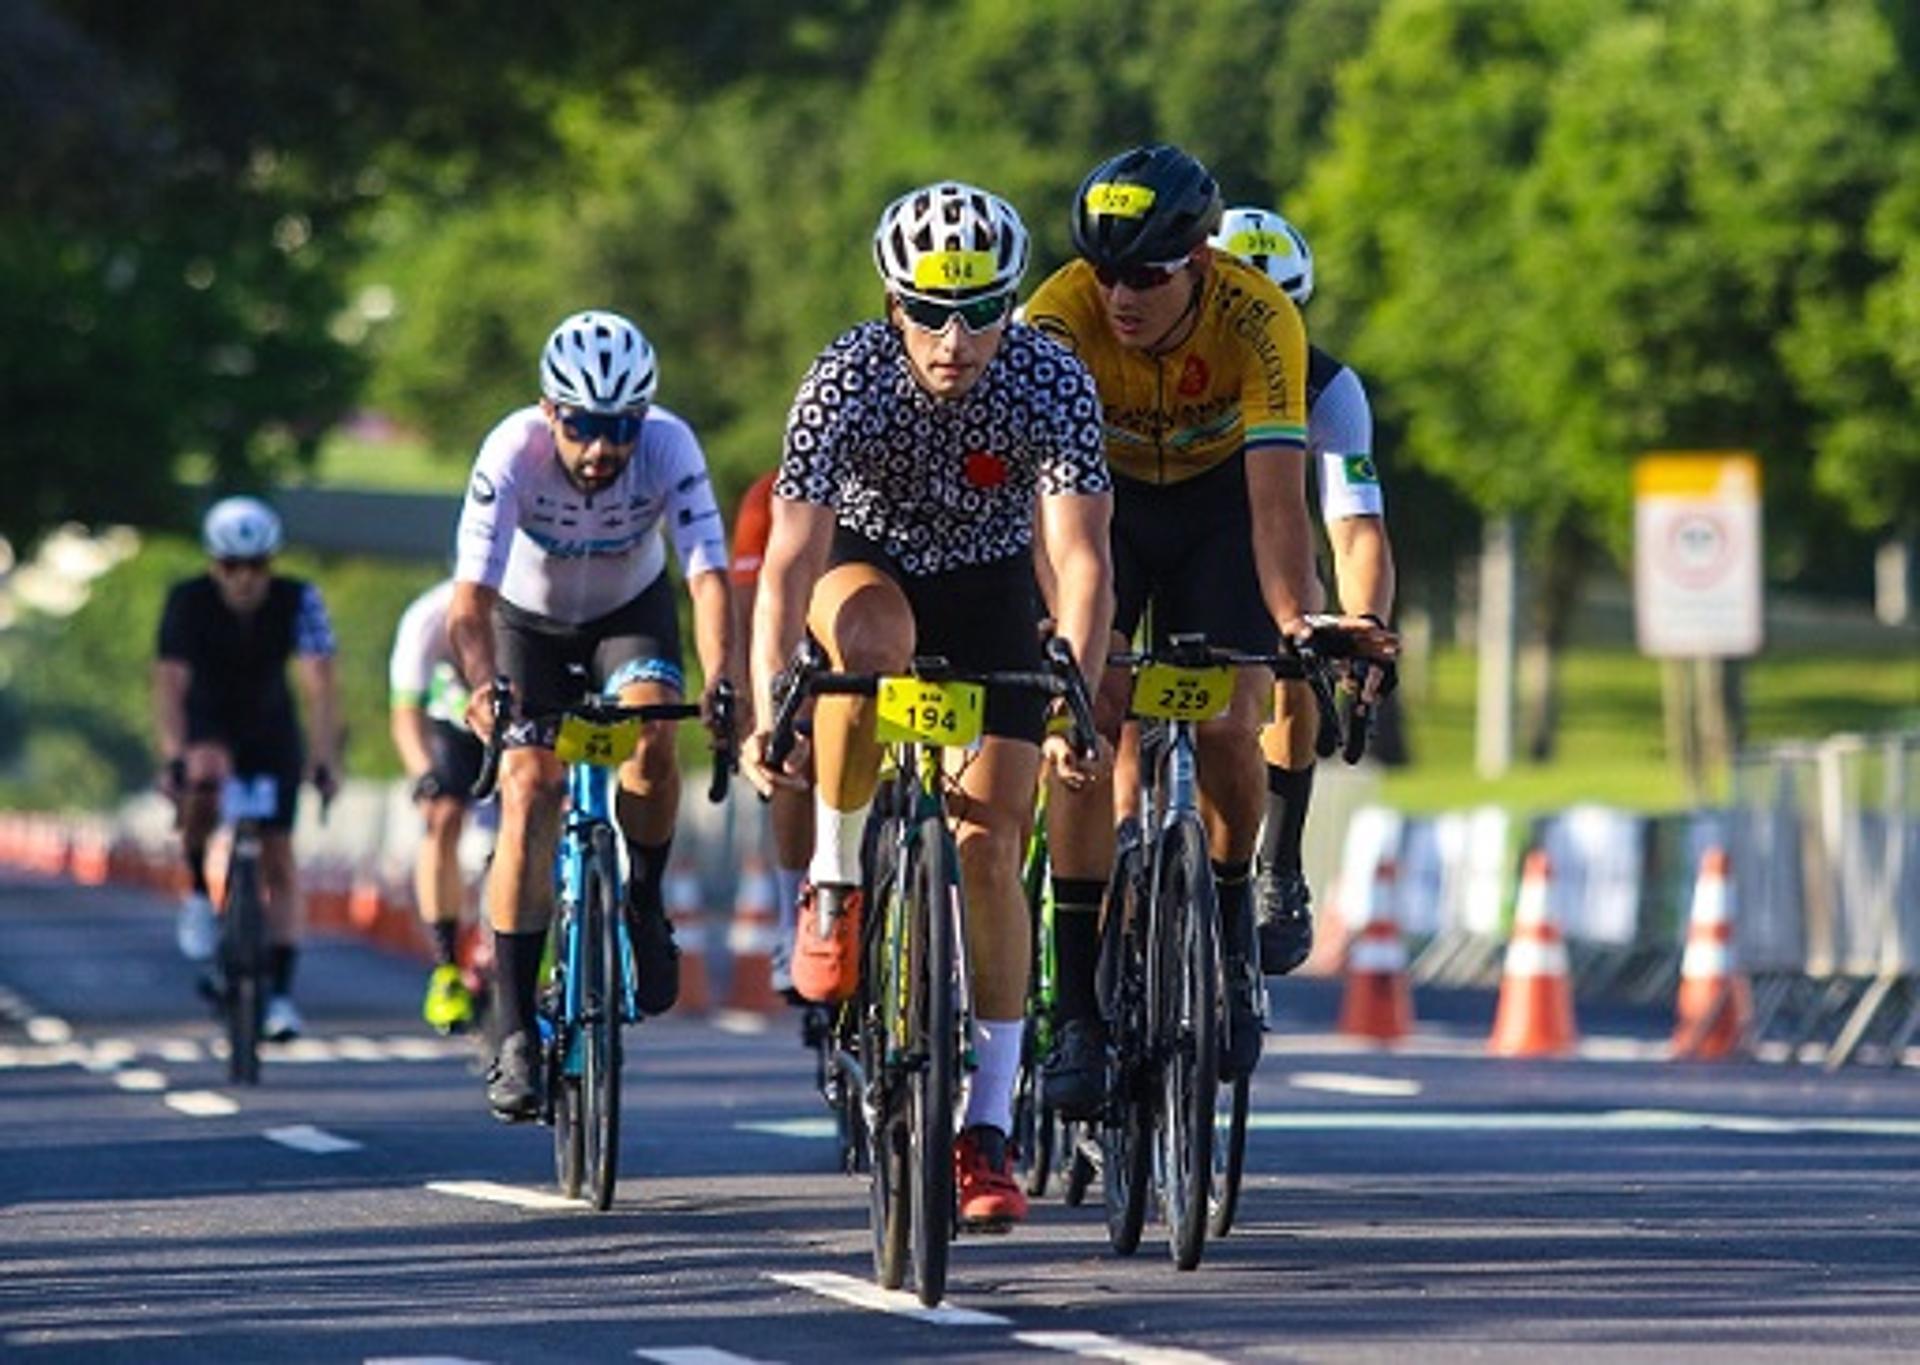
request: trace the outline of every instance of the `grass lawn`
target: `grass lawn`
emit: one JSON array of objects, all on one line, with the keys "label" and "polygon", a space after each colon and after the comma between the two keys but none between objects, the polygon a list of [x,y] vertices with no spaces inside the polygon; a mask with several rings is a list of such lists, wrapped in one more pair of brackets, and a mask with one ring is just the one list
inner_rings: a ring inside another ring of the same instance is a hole
[{"label": "grass lawn", "polygon": [[[1386,772],[1380,799],[1405,810],[1430,811],[1492,803],[1523,812],[1545,811],[1585,801],[1650,811],[1679,810],[1688,805],[1683,778],[1664,756],[1660,664],[1629,649],[1581,648],[1569,651],[1561,663],[1562,722],[1557,753],[1547,764],[1519,763],[1500,781],[1483,781],[1473,772],[1475,659],[1469,651],[1445,648],[1432,661],[1424,696],[1405,695],[1413,765]],[[1749,743],[1820,737],[1840,731],[1877,731],[1920,726],[1920,664],[1901,641],[1884,652],[1783,652],[1764,655],[1748,664],[1745,676]],[[1726,794],[1723,775],[1716,794]]]}]

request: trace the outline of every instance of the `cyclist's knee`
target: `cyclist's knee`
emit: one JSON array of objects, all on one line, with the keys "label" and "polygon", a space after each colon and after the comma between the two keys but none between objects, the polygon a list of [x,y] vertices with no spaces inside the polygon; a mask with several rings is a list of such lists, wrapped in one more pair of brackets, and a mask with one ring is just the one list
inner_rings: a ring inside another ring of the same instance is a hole
[{"label": "cyclist's knee", "polygon": [[503,824],[524,824],[527,820],[547,816],[558,811],[564,791],[564,775],[557,762],[545,763],[537,761],[530,751],[523,751],[532,761],[504,763],[499,783]]},{"label": "cyclist's knee", "polygon": [[464,806],[459,800],[449,797],[441,797],[429,802],[426,807],[425,818],[429,838],[435,841],[458,840],[464,821]]}]

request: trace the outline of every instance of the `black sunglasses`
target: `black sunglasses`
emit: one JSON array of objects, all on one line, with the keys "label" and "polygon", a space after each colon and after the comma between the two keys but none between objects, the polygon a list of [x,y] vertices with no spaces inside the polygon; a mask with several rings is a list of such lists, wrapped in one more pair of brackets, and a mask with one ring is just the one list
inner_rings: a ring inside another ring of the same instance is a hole
[{"label": "black sunglasses", "polygon": [[217,559],[215,563],[221,571],[231,573],[243,570],[265,572],[269,566],[271,559],[267,556],[255,556],[253,557],[225,557]]},{"label": "black sunglasses", "polygon": [[594,440],[604,438],[610,445],[623,446],[637,440],[644,421],[644,411],[609,414],[592,413],[573,409],[561,409],[558,416],[562,428],[571,440],[584,444],[591,444]]},{"label": "black sunglasses", "polygon": [[917,328],[937,334],[944,331],[955,316],[959,317],[967,332],[977,334],[987,331],[1004,320],[1011,310],[1014,295],[1009,291],[961,302],[938,301],[901,293],[895,296],[907,320]]},{"label": "black sunglasses", "polygon": [[1161,263],[1147,263],[1124,267],[1096,264],[1092,267],[1097,281],[1102,287],[1111,288],[1122,285],[1135,292],[1143,292],[1163,286],[1182,272],[1191,260],[1190,256],[1173,262]]}]

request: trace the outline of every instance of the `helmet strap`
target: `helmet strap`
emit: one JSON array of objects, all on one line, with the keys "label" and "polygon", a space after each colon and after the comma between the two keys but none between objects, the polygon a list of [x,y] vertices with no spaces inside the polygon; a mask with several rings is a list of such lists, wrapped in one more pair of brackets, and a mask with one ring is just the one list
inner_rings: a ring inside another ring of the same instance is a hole
[{"label": "helmet strap", "polygon": [[1191,324],[1198,314],[1201,293],[1205,282],[1204,273],[1192,280],[1188,301],[1181,313],[1154,342],[1143,348],[1148,354],[1159,355],[1176,348],[1187,340],[1193,329]]}]

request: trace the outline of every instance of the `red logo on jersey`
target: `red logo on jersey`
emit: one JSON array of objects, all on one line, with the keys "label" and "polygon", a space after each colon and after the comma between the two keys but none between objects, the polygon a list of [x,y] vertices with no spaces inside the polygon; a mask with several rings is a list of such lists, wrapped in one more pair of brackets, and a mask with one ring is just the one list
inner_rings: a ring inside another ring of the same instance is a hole
[{"label": "red logo on jersey", "polygon": [[1178,393],[1186,398],[1201,395],[1207,388],[1210,376],[1206,363],[1199,356],[1195,355],[1187,358],[1177,389]]},{"label": "red logo on jersey", "polygon": [[964,477],[971,486],[982,489],[999,487],[1005,483],[1008,477],[1007,465],[1000,456],[986,451],[974,451],[965,456],[963,464]]}]

